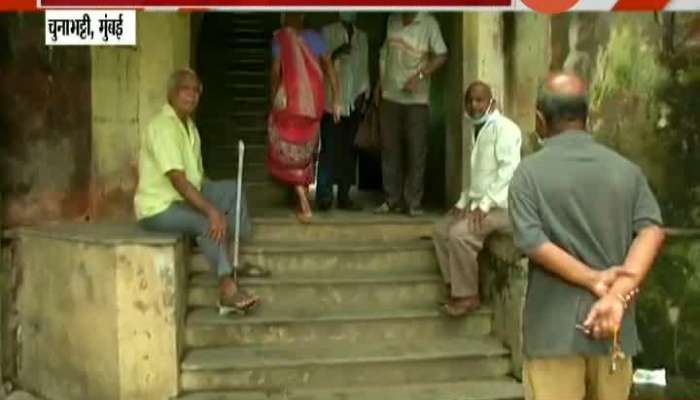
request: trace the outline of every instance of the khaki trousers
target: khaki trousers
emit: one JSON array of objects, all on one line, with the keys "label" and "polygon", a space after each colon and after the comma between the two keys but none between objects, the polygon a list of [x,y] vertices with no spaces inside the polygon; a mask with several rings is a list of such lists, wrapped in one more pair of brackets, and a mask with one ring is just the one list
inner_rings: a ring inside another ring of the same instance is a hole
[{"label": "khaki trousers", "polygon": [[611,361],[608,355],[585,356],[581,355],[576,356],[530,359],[524,361],[523,370],[523,383],[526,400],[628,400],[632,379],[632,363],[629,357],[623,362],[618,362],[618,370],[614,373],[610,372]]},{"label": "khaki trousers", "polygon": [[495,232],[502,232],[507,233],[512,230],[506,209],[494,209],[489,211],[484,218],[480,227],[472,227],[468,220],[451,216],[447,216],[436,225],[434,237],[434,244],[444,283],[451,285],[451,296],[458,297],[477,296],[479,292],[478,287],[478,266],[477,257],[487,236]]}]

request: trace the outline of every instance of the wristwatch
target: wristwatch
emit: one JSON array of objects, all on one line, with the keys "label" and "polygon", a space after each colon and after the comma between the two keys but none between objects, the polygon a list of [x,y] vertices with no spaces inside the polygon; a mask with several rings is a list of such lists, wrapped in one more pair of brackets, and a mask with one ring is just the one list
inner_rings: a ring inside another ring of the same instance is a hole
[{"label": "wristwatch", "polygon": [[423,80],[425,77],[425,76],[422,70],[418,72],[418,78],[419,80]]}]

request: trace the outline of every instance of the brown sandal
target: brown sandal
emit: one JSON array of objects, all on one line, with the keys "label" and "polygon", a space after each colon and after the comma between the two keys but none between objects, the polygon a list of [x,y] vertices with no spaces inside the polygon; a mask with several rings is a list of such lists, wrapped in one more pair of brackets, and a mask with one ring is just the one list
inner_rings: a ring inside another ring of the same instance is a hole
[{"label": "brown sandal", "polygon": [[304,213],[301,211],[297,211],[295,214],[300,223],[305,224],[310,224],[312,221],[312,213],[307,213],[309,214]]},{"label": "brown sandal", "polygon": [[448,303],[441,307],[441,310],[447,315],[455,318],[462,317],[472,312],[477,310],[480,306],[480,301],[471,301],[469,302],[460,304]]}]

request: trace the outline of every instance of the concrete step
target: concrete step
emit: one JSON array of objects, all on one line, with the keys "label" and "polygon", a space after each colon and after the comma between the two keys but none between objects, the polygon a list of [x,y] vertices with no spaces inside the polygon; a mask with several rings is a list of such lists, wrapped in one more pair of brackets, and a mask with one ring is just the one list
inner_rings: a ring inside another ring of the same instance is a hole
[{"label": "concrete step", "polygon": [[342,346],[331,344],[326,346],[272,345],[219,347],[191,350],[185,356],[181,366],[181,383],[183,391],[239,389],[267,389],[295,387],[314,388],[365,385],[396,385],[414,383],[452,382],[490,378],[502,378],[511,371],[507,348],[493,338],[459,338],[457,339],[402,342],[394,341],[378,341]]},{"label": "concrete step", "polygon": [[284,241],[293,240],[297,242],[341,242],[345,241],[358,242],[395,242],[405,240],[414,240],[424,237],[431,237],[435,221],[440,217],[436,214],[427,214],[423,217],[413,218],[401,215],[375,215],[370,212],[371,207],[367,206],[367,211],[359,212],[344,211],[336,209],[325,212],[315,212],[313,224],[299,224],[291,211],[272,213],[254,219],[254,240],[267,241]]},{"label": "concrete step", "polygon": [[251,214],[255,216],[260,212],[267,209],[277,207],[288,208],[291,200],[291,189],[269,178],[264,181],[250,181],[246,183],[247,193],[247,198]]},{"label": "concrete step", "polygon": [[[289,276],[333,276],[336,272],[359,275],[366,274],[380,274],[390,276],[411,273],[434,273],[438,271],[437,264],[432,242],[427,240],[406,240],[387,242],[336,242],[326,241],[319,243],[275,242],[253,242],[241,248],[242,261],[248,261],[267,267],[273,275]],[[191,258],[190,267],[191,272],[209,272],[209,267],[203,255],[196,254]]]},{"label": "concrete step", "polygon": [[521,384],[513,379],[501,378],[502,379],[468,381],[453,383],[423,384],[412,384],[391,386],[385,385],[378,386],[352,387],[317,389],[285,389],[278,391],[261,392],[257,391],[234,391],[202,392],[183,395],[178,399],[185,400],[520,400],[524,398]]},{"label": "concrete step", "polygon": [[[317,313],[333,312],[343,310],[393,310],[399,308],[411,308],[434,304],[445,296],[442,281],[437,273],[409,274],[390,276],[375,274],[354,275],[337,273],[332,276],[319,277],[307,276],[293,277],[279,275],[268,278],[255,278],[241,279],[241,285],[246,289],[260,296],[262,300],[261,306],[277,312],[298,312],[303,311]],[[194,274],[190,280],[188,295],[188,306],[214,307],[218,298],[217,279],[210,273]]]},{"label": "concrete step", "polygon": [[214,308],[197,308],[188,313],[185,337],[185,345],[189,347],[202,347],[239,345],[288,344],[307,345],[313,343],[335,343],[341,346],[379,340],[389,340],[408,341],[435,338],[460,337],[478,337],[490,334],[492,327],[492,311],[485,307],[464,318],[455,319],[444,316],[434,303],[421,308],[409,309],[396,308],[388,311],[365,310],[359,311],[341,310],[337,312],[322,314],[315,314],[306,309],[292,313],[286,312],[282,313],[267,307],[262,307],[253,314],[243,317],[221,317]]}]

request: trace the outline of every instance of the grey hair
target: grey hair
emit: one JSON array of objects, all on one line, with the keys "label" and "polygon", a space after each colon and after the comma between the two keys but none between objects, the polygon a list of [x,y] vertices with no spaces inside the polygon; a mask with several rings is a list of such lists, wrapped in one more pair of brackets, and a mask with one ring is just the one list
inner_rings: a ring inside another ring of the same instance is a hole
[{"label": "grey hair", "polygon": [[186,77],[190,76],[195,78],[199,84],[201,90],[202,85],[200,80],[198,76],[195,71],[189,68],[181,68],[174,71],[170,76],[167,82],[167,95],[170,96],[177,87],[180,82]]},{"label": "grey hair", "polygon": [[584,122],[588,119],[589,105],[589,98],[587,92],[575,95],[554,93],[547,88],[545,82],[539,86],[537,97],[537,108],[543,115],[548,124],[563,121],[575,121],[579,120]]}]

